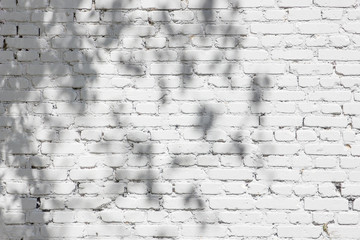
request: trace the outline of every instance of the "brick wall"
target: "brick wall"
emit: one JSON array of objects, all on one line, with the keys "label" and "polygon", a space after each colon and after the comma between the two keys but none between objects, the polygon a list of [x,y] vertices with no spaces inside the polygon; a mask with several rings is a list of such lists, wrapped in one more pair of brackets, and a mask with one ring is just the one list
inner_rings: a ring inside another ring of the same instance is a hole
[{"label": "brick wall", "polygon": [[358,239],[360,235],[359,217],[360,203],[360,90],[360,17],[359,0],[0,0],[0,211],[0,239],[150,239],[162,237],[166,239]]}]

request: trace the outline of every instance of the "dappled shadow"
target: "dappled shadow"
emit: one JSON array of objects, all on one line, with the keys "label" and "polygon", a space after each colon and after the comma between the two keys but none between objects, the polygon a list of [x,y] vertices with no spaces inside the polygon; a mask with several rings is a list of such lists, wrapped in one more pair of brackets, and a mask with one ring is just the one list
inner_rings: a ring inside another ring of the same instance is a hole
[{"label": "dappled shadow", "polygon": [[[112,208],[111,203],[121,210],[159,210],[170,213],[174,210],[191,210],[193,220],[204,231],[209,220],[206,213],[212,211],[208,198],[214,195],[201,191],[201,184],[208,170],[221,165],[204,161],[199,165],[199,157],[208,158],[230,154],[238,157],[241,163],[244,156],[254,154],[243,142],[249,141],[248,136],[241,134],[253,119],[266,115],[262,110],[262,89],[268,87],[268,77],[250,75],[253,79],[242,94],[251,96],[243,98],[239,96],[234,98],[244,99],[250,112],[233,110],[234,118],[230,116],[226,106],[229,94],[233,89],[232,80],[240,75],[241,59],[240,53],[228,53],[227,49],[241,48],[241,40],[247,34],[238,18],[239,9],[230,7],[226,18],[220,19],[213,7],[217,1],[205,1],[203,6],[189,10],[185,1],[177,8],[167,10],[168,6],[153,8],[138,9],[135,1],[26,1],[7,1],[1,4],[2,22],[2,53],[6,56],[0,65],[2,79],[0,101],[1,153],[2,213],[1,231],[5,239],[29,239],[72,238],[131,234],[126,230],[135,229],[139,220],[117,219],[108,222],[121,223],[118,230],[109,231],[96,220],[105,218],[102,213]],[[164,227],[151,235],[155,237],[176,237]],[[223,133],[235,128],[238,133],[230,137]],[[87,209],[96,209],[90,213],[81,213]],[[195,17],[200,23],[193,24]],[[189,15],[180,16],[181,11]],[[216,152],[214,144],[219,144]]]}]

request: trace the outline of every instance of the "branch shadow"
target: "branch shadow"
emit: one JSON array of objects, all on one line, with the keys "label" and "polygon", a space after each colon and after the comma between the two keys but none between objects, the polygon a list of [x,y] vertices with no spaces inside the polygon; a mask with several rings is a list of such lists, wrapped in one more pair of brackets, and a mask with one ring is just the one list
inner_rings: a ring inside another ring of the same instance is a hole
[{"label": "branch shadow", "polygon": [[[93,209],[97,220],[113,203],[121,210],[141,210],[140,203],[128,204],[125,199],[133,199],[139,195],[147,201],[149,206],[146,210],[166,211],[165,198],[174,199],[179,197],[186,209],[191,209],[194,220],[204,232],[208,223],[206,211],[213,211],[209,207],[208,196],[200,191],[201,179],[193,176],[182,178],[165,177],[167,167],[177,176],[177,170],[185,170],[196,165],[196,160],[185,160],[189,155],[194,157],[211,155],[220,156],[212,150],[193,152],[191,146],[201,143],[205,146],[220,142],[229,142],[228,137],[217,136],[223,125],[218,123],[225,111],[214,109],[208,102],[215,103],[221,100],[201,94],[200,88],[211,91],[217,83],[211,82],[210,75],[215,75],[229,91],[232,79],[238,77],[240,56],[226,58],[226,47],[213,50],[214,36],[226,46],[236,40],[235,48],[241,46],[241,39],[247,34],[239,30],[237,19],[239,7],[230,9],[230,20],[220,25],[218,13],[213,8],[215,0],[204,1],[204,6],[191,11],[197,13],[193,18],[173,20],[176,12],[186,10],[167,10],[167,6],[157,9],[127,9],[122,1],[114,1],[111,6],[96,7],[97,1],[50,1],[20,0],[13,3],[0,5],[0,10],[3,14],[1,36],[3,58],[0,67],[1,76],[0,135],[1,169],[1,229],[4,239],[39,239],[108,236],[121,230],[108,232],[106,226],[91,227],[93,215],[84,220],[81,216],[81,210]],[[254,113],[244,117],[237,127],[243,130],[252,117],[265,116],[260,110],[263,102],[261,98],[263,82],[259,84],[259,75],[253,80],[248,89],[253,95],[249,103]],[[240,134],[230,140],[233,150],[228,154],[235,154],[241,160],[249,153],[242,141],[248,137]],[[164,125],[167,130],[182,132],[182,137],[170,136],[162,140],[152,138],[153,130],[164,130]],[[182,103],[182,99],[196,103],[196,108],[179,112],[170,108]],[[200,131],[198,137],[184,139],[183,131],[190,127]],[[173,141],[185,141],[187,145],[172,151],[168,145]],[[190,124],[169,122],[173,118],[180,117],[183,112]],[[125,233],[130,229],[136,229],[136,222],[114,221],[124,223]],[[183,192],[177,192],[177,182],[189,184],[189,189]],[[159,191],[154,188],[158,184],[171,184],[170,190]],[[138,113],[133,112],[141,102],[151,103]],[[160,229],[155,237],[170,237],[165,229]],[[160,92],[154,97],[145,94],[150,88]],[[143,115],[148,117],[149,122],[138,123]],[[196,16],[201,23],[195,26],[191,23]],[[171,38],[170,42],[161,43],[163,36]],[[208,167],[198,168],[205,175]],[[82,223],[88,224],[85,230],[80,227]],[[200,56],[196,50],[198,46],[202,51]],[[70,226],[69,220],[77,222]],[[163,117],[166,125],[160,124]],[[130,137],[133,132],[140,133]],[[147,114],[156,114],[153,118]]]}]

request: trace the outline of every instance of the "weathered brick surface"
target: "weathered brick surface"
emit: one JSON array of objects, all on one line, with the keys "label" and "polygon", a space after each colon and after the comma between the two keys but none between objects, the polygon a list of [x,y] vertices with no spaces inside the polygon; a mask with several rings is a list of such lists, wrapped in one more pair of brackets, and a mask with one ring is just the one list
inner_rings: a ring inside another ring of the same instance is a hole
[{"label": "weathered brick surface", "polygon": [[360,17],[359,0],[0,0],[0,239],[294,239],[359,239],[360,181],[360,92]]}]

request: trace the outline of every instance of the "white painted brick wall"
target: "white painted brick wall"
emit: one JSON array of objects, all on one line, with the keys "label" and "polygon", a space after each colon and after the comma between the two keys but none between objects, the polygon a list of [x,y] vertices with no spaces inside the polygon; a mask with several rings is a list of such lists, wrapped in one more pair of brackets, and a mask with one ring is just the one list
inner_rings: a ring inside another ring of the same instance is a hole
[{"label": "white painted brick wall", "polygon": [[176,239],[360,239],[360,91],[360,0],[0,0],[0,239]]}]

